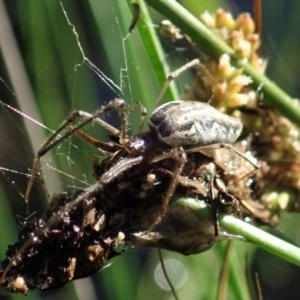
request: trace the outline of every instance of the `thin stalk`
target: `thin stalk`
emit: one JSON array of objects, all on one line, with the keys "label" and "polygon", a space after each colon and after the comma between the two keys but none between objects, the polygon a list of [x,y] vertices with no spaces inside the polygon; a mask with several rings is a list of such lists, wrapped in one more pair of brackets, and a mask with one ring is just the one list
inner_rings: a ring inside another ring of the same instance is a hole
[{"label": "thin stalk", "polygon": [[[229,215],[219,214],[218,220],[221,227],[226,231],[231,234],[236,235],[239,240],[243,239],[248,242],[250,242],[279,257],[285,260],[298,266],[300,266],[300,248],[288,243],[245,222],[234,217]],[[206,218],[211,220],[213,225],[212,214],[211,209],[202,201],[196,199],[185,197],[180,198],[176,198],[174,201],[178,204],[184,207],[184,209],[189,209],[195,213],[200,219]]]},{"label": "thin stalk", "polygon": [[279,257],[295,265],[300,266],[300,248],[286,242],[274,236],[240,220],[228,215],[222,215],[219,220],[220,224],[223,228],[231,233],[237,234],[243,237],[245,241],[250,242]]}]

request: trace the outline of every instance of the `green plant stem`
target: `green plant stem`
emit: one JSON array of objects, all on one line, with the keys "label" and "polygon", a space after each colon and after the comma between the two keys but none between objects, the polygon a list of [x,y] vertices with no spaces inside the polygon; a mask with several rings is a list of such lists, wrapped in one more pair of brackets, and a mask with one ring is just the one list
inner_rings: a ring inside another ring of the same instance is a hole
[{"label": "green plant stem", "polygon": [[174,0],[145,0],[148,4],[162,14],[193,39],[192,40],[208,55],[216,58],[225,53],[231,57],[232,64],[239,68],[244,68],[245,73],[253,79],[253,87],[257,89],[261,88],[261,90],[264,95],[267,102],[279,111],[290,120],[300,126],[300,108],[296,103],[292,101],[291,97],[283,91],[275,84],[265,76],[261,74],[246,61],[238,58],[234,50],[203,24],[199,19],[194,16],[177,2]]},{"label": "green plant stem", "polygon": [[279,257],[285,260],[298,266],[300,266],[300,248],[286,242],[268,233],[240,220],[228,215],[222,215],[219,220],[221,226],[227,231],[231,233],[236,233],[242,236],[246,241],[250,242]]},{"label": "green plant stem", "polygon": [[[148,9],[144,2],[140,2],[141,18],[137,25],[139,33],[143,42],[144,48],[147,53],[150,60],[151,60],[152,66],[154,70],[155,75],[160,85],[164,83],[171,71],[165,59],[165,54],[155,31],[155,27],[151,26],[152,22]],[[166,92],[164,98],[170,101],[174,99],[179,99],[179,91],[174,83],[170,84],[169,88]],[[154,98],[153,103],[154,105],[155,100]]]},{"label": "green plant stem", "polygon": [[[219,214],[218,220],[220,225],[223,229],[229,233],[243,238],[245,241],[250,242],[279,257],[285,260],[298,266],[300,266],[300,248],[286,242],[270,234],[230,215]],[[206,218],[207,219],[211,219],[213,227],[213,220],[211,209],[206,205],[204,201],[199,200],[187,197],[183,197],[179,198],[175,198],[173,201],[180,205],[185,209],[189,209],[195,213],[200,219]]]}]

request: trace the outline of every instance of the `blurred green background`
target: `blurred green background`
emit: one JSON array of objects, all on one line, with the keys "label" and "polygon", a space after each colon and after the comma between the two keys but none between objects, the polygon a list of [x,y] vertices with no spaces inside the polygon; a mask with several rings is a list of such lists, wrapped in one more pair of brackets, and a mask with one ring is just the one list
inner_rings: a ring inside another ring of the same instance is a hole
[{"label": "blurred green background", "polygon": [[[0,104],[0,258],[3,259],[7,246],[15,241],[18,231],[16,218],[25,218],[31,215],[40,216],[48,203],[38,180],[31,193],[29,206],[25,205],[23,197],[34,155],[51,131],[58,127],[70,112],[78,109],[91,112],[115,97],[124,97],[130,106],[139,99],[150,112],[165,78],[164,63],[172,70],[185,63],[185,59],[167,41],[162,41],[165,48],[162,61],[156,61],[146,40],[136,30],[124,41],[131,18],[130,7],[125,0],[62,1],[71,21],[75,26],[86,55],[113,83],[108,85],[106,80],[98,76],[82,62],[82,57],[70,27],[64,17],[59,1],[53,0],[0,1],[0,45],[1,49],[0,64],[0,100],[16,108],[41,123],[45,128]],[[111,265],[92,277],[72,283],[59,290],[50,292],[30,292],[26,299],[65,299],[69,297],[81,299],[174,299],[171,294],[159,288],[155,281],[154,271],[158,261],[157,252],[149,249],[132,249],[113,260]],[[269,57],[268,76],[293,97],[298,97],[300,86],[298,71],[300,60],[299,52],[300,46],[298,19],[300,2],[273,0],[271,6],[269,1],[263,1],[263,57]],[[299,276],[299,270],[283,262],[272,262],[271,256],[252,256],[256,248],[237,241],[231,251],[227,299],[255,299],[255,293],[249,294],[246,273],[253,275],[250,263],[253,257],[255,262],[264,262],[265,266],[251,264],[256,271],[268,278],[264,286],[264,291],[268,299],[280,299],[279,287],[285,292],[285,299],[296,299],[293,283]],[[90,155],[98,151],[73,136],[69,142],[62,143],[43,158],[43,175],[50,194],[87,187],[93,181]],[[178,291],[180,299],[215,299],[220,285],[219,275],[224,261],[225,243],[221,243],[208,252],[188,257],[164,251],[164,258],[171,257],[182,263],[188,278]],[[219,7],[232,11],[234,15],[242,11],[252,11],[252,1],[190,1],[180,2],[198,17],[204,10],[213,11]],[[298,216],[285,215],[281,227],[295,242],[299,243]],[[176,93],[180,94],[191,79],[188,74],[182,74],[171,92],[167,93],[165,99],[170,101]],[[108,139],[106,134],[99,127],[89,126],[87,132],[102,140]],[[153,21],[139,26],[140,33],[148,26],[158,23],[164,18],[151,10]],[[132,133],[136,132],[139,115],[139,110],[130,117]],[[109,122],[118,127],[120,117],[112,112],[108,117]],[[20,295],[10,295],[0,292],[0,299],[22,299]]]}]

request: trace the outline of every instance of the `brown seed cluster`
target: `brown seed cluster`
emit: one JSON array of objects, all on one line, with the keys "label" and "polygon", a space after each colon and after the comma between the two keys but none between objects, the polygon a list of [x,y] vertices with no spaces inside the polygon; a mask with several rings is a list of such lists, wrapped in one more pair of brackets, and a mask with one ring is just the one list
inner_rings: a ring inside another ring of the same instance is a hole
[{"label": "brown seed cluster", "polygon": [[[258,105],[259,97],[255,91],[248,87],[252,82],[251,78],[243,74],[243,68],[238,69],[231,65],[230,57],[224,53],[218,60],[208,57],[204,58],[204,64],[208,71],[206,73],[200,70],[195,80],[196,84],[199,88],[198,92],[195,88],[188,90],[185,96],[187,98],[192,97],[204,101],[210,100],[210,104],[227,113],[239,107],[256,108]],[[255,24],[251,17],[247,12],[240,15],[235,19],[228,13],[219,8],[216,13],[212,15],[207,12],[201,16],[202,21],[217,35],[223,39],[230,46],[235,50],[237,56],[248,61],[252,65],[262,73],[266,70],[266,61],[261,58],[258,51],[261,43],[259,34],[255,33]],[[203,93],[203,89],[208,93]]]},{"label": "brown seed cluster", "polygon": [[[276,110],[266,105],[259,90],[253,90],[251,86],[252,79],[245,75],[242,68],[237,68],[232,65],[228,54],[223,54],[217,59],[210,57],[203,57],[202,62],[205,67],[199,66],[193,85],[187,88],[183,98],[189,100],[196,100],[209,103],[221,111],[241,119],[244,128],[242,135],[246,138],[248,145],[246,150],[259,160],[260,169],[253,174],[251,189],[245,187],[244,191],[249,191],[238,197],[241,202],[250,203],[248,210],[258,205],[266,208],[275,218],[263,218],[274,225],[276,216],[282,209],[286,209],[299,211],[300,200],[298,191],[300,186],[300,166],[299,156],[300,148],[298,128]],[[255,28],[255,24],[249,13],[243,13],[235,18],[229,13],[219,8],[215,14],[205,13],[200,16],[203,23],[235,50],[237,56],[246,60],[262,74],[265,70],[268,62],[260,56],[261,39]],[[187,47],[195,46],[191,40],[186,40]],[[219,159],[225,161],[225,157]],[[172,28],[173,32],[179,33]]]}]

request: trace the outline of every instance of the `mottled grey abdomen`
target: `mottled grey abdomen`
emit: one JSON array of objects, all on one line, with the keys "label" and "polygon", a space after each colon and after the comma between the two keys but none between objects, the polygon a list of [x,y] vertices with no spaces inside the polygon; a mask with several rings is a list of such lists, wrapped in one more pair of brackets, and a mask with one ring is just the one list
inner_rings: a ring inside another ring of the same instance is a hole
[{"label": "mottled grey abdomen", "polygon": [[150,118],[149,125],[150,132],[154,132],[160,141],[172,147],[183,146],[205,146],[220,143],[227,143],[232,144],[237,140],[242,130],[242,124],[240,120],[222,113],[206,103],[191,101],[176,100],[162,105],[154,110]]}]

